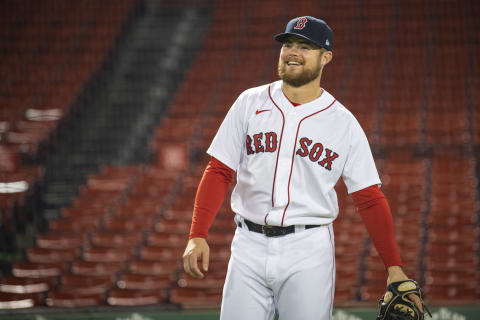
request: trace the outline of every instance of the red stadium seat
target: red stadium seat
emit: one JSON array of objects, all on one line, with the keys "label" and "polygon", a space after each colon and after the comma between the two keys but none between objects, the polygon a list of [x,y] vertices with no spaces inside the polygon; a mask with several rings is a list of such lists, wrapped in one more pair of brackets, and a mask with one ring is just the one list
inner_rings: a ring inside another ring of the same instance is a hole
[{"label": "red stadium seat", "polygon": [[163,247],[145,246],[140,249],[140,257],[145,260],[156,261],[165,261],[176,262],[181,260],[183,254],[184,248],[182,247]]},{"label": "red stadium seat", "polygon": [[136,219],[132,217],[128,218],[124,217],[123,219],[114,216],[110,219],[107,219],[104,223],[104,230],[110,232],[124,233],[135,232],[139,233],[148,228],[151,224],[150,219]]},{"label": "red stadium seat", "polygon": [[423,289],[425,294],[426,299],[432,301],[437,301],[445,303],[453,300],[458,301],[462,301],[465,303],[471,303],[475,302],[478,298],[479,294],[477,286],[473,283],[467,282],[469,283],[457,283],[453,284],[449,283],[433,284],[429,284],[425,285]]},{"label": "red stadium seat", "polygon": [[164,218],[168,220],[174,220],[172,219],[185,221],[187,224],[191,223],[192,217],[193,212],[190,210],[177,210],[169,209],[171,210],[166,210],[163,215]]},{"label": "red stadium seat", "polygon": [[81,204],[77,204],[77,206],[66,207],[62,208],[61,213],[62,211],[62,217],[68,220],[73,220],[81,216],[84,217],[88,217],[92,220],[98,220],[98,218],[105,218],[109,214],[109,210],[105,208],[100,208],[90,202],[82,202]]},{"label": "red stadium seat", "polygon": [[91,241],[92,245],[96,247],[113,248],[123,248],[130,252],[134,247],[140,244],[142,240],[143,234],[139,232],[119,233],[108,231],[95,231],[91,236]]},{"label": "red stadium seat", "polygon": [[225,281],[226,273],[214,273],[211,270],[205,273],[205,279],[197,279],[190,276],[185,273],[181,273],[177,281],[177,286],[183,288],[189,288],[206,289],[210,288],[214,289],[223,288],[223,286]]},{"label": "red stadium seat", "polygon": [[107,303],[112,306],[136,306],[149,305],[162,304],[166,302],[167,294],[165,290],[144,291],[142,290],[133,290],[113,289],[109,291],[109,295],[107,299]]},{"label": "red stadium seat", "polygon": [[355,300],[355,286],[353,286],[349,284],[345,284],[337,283],[335,287],[335,294],[334,299],[335,303],[345,303],[349,301]]},{"label": "red stadium seat", "polygon": [[132,219],[132,214],[137,219],[152,221],[153,218],[159,216],[163,206],[163,202],[158,200],[158,198],[150,198],[144,195],[138,195],[130,194],[128,199],[121,205],[115,208],[113,215],[117,218],[121,220]]},{"label": "red stadium seat", "polygon": [[65,308],[90,307],[105,305],[105,298],[104,294],[86,295],[79,294],[73,291],[66,292],[62,291],[49,291],[46,300],[46,305],[50,307]]},{"label": "red stadium seat", "polygon": [[56,277],[44,278],[20,278],[12,276],[8,276],[0,279],[0,292],[13,293],[23,294],[34,293],[38,293],[45,292],[52,288],[56,285],[58,281]]},{"label": "red stadium seat", "polygon": [[77,275],[83,275],[88,276],[92,275],[99,276],[110,276],[114,277],[118,273],[126,268],[125,262],[92,262],[80,260],[74,260],[71,265],[71,270],[72,274]]},{"label": "red stadium seat", "polygon": [[360,290],[360,296],[362,301],[375,301],[379,299],[385,292],[386,286],[386,282],[382,283],[374,283],[373,285],[369,285],[367,284],[362,286]]},{"label": "red stadium seat", "polygon": [[62,270],[66,270],[67,267],[65,263],[45,263],[23,262],[17,262],[12,265],[12,274],[16,277],[40,278],[49,277],[53,277],[61,275]]},{"label": "red stadium seat", "polygon": [[171,288],[171,295],[170,299],[172,303],[179,304],[184,308],[196,309],[201,308],[219,308],[221,303],[222,295],[222,289],[214,288],[216,289],[208,289],[200,290],[196,288]]},{"label": "red stadium seat", "polygon": [[75,292],[75,294],[79,296],[99,295],[105,294],[106,290],[113,284],[111,276],[97,276],[93,275],[89,276],[85,275],[75,275],[65,274],[61,276],[61,286],[60,290],[64,292]]},{"label": "red stadium seat", "polygon": [[147,243],[152,246],[167,247],[185,247],[185,244],[188,240],[188,234],[181,235],[176,233],[158,232],[149,232],[147,238]]},{"label": "red stadium seat", "polygon": [[122,289],[133,290],[137,290],[158,291],[169,288],[172,283],[172,275],[168,274],[159,276],[150,275],[130,274],[122,274],[116,283],[118,288]]},{"label": "red stadium seat", "polygon": [[231,252],[230,245],[219,245],[211,244],[210,247],[210,260],[213,264],[214,263],[218,261],[228,261],[230,257]]},{"label": "red stadium seat", "polygon": [[156,261],[136,259],[129,263],[128,271],[132,274],[159,276],[171,275],[181,266],[179,260],[175,261]]},{"label": "red stadium seat", "polygon": [[425,272],[425,283],[430,285],[431,284],[436,285],[441,284],[445,285],[449,284],[466,283],[473,282],[477,281],[478,276],[476,270],[472,269],[458,270],[453,270],[450,268],[444,268],[442,269],[427,269]]},{"label": "red stadium seat", "polygon": [[83,233],[89,231],[95,230],[100,224],[100,218],[93,218],[93,220],[91,216],[80,216],[73,218],[66,218],[55,220],[49,221],[50,230],[53,231],[68,233]]},{"label": "red stadium seat", "polygon": [[210,245],[230,246],[231,243],[233,238],[233,232],[227,232],[229,233],[223,232],[217,232],[213,231],[215,232],[209,232],[207,240]]},{"label": "red stadium seat", "polygon": [[14,309],[31,308],[37,306],[42,306],[42,296],[38,294],[24,294],[10,293],[0,292],[0,310],[5,309]]},{"label": "red stadium seat", "polygon": [[76,234],[68,233],[51,232],[51,233],[37,235],[36,239],[36,243],[39,248],[52,249],[68,249],[77,248],[81,247],[85,240],[82,236]]},{"label": "red stadium seat", "polygon": [[[231,233],[233,236],[236,226],[232,216],[232,218],[230,219],[216,219],[213,223],[211,227],[209,232],[212,233]],[[188,227],[190,224],[189,222]]]},{"label": "red stadium seat", "polygon": [[176,233],[182,235],[188,234],[190,226],[188,222],[180,220],[172,219],[163,219],[154,224],[154,229],[156,232],[171,233]]},{"label": "red stadium seat", "polygon": [[338,286],[341,288],[348,286],[352,288],[356,286],[359,280],[360,276],[360,272],[354,263],[349,265],[347,264],[342,264],[340,268],[337,269],[336,274],[336,286]]},{"label": "red stadium seat", "polygon": [[84,250],[82,255],[84,260],[90,262],[115,262],[119,263],[127,261],[131,257],[133,253],[131,248],[126,247],[126,248],[122,247],[118,248],[104,248],[94,247],[92,248],[88,248]]},{"label": "red stadium seat", "polygon": [[36,248],[31,248],[27,249],[27,257],[30,262],[43,263],[64,263],[69,262],[79,255],[79,251],[77,248],[65,249],[52,249],[38,248],[34,247]]}]

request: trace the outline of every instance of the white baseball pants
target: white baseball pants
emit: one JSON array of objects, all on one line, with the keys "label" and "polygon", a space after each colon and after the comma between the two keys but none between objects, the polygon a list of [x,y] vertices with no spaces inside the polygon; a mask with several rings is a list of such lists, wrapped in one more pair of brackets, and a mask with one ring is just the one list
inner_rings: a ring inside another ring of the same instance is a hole
[{"label": "white baseball pants", "polygon": [[[332,225],[322,226],[278,237],[267,237],[262,234],[249,231],[246,225],[242,222],[242,227],[237,228],[231,246],[231,255],[224,287],[220,320],[273,320],[277,309],[280,320],[328,320],[332,318],[333,301],[335,282],[334,238]],[[236,221],[241,220],[237,214]]]}]

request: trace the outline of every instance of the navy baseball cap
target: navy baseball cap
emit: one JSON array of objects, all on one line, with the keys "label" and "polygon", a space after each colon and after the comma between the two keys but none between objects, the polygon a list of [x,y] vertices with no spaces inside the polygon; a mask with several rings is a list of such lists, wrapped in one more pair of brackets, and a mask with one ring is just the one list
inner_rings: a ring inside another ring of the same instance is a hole
[{"label": "navy baseball cap", "polygon": [[289,21],[287,25],[284,33],[277,34],[274,38],[276,40],[283,43],[287,37],[292,35],[300,37],[305,39],[313,43],[319,47],[327,50],[332,52],[333,46],[333,32],[331,28],[327,25],[325,21],[320,19],[309,16],[304,16],[295,18]]}]

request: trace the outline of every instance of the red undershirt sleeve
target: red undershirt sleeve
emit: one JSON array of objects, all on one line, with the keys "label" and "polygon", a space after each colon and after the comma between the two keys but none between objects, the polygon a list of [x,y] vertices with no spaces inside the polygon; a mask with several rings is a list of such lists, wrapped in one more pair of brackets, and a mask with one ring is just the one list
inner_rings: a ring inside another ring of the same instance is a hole
[{"label": "red undershirt sleeve", "polygon": [[208,234],[208,231],[224,201],[228,188],[232,181],[235,171],[230,168],[215,158],[212,157],[207,166],[198,187],[194,205],[192,221],[189,237],[189,239],[197,237],[206,238]]},{"label": "red undershirt sleeve", "polygon": [[395,236],[393,220],[388,203],[383,193],[377,185],[376,185],[351,193],[356,207],[365,225],[373,243],[386,268],[393,266],[401,266],[402,262]]}]

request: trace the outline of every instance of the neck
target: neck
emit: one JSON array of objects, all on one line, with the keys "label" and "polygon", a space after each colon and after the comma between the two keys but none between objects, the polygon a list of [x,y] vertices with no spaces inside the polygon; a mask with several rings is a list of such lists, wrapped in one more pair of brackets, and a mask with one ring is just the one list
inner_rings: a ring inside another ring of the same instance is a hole
[{"label": "neck", "polygon": [[320,81],[316,79],[307,84],[300,87],[293,87],[289,85],[283,81],[282,84],[282,90],[288,99],[296,103],[300,104],[304,104],[312,101],[316,99],[323,93],[323,89],[320,86]]}]

